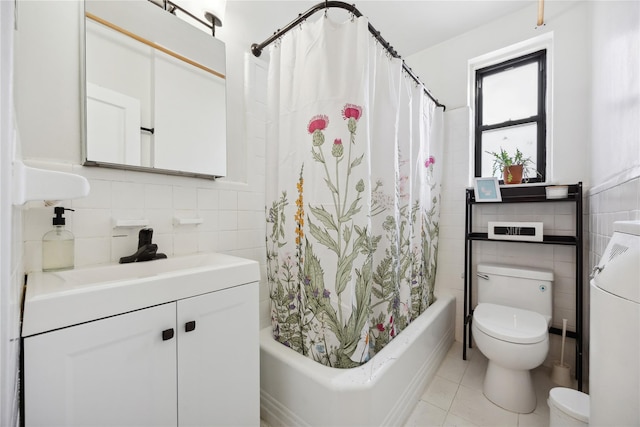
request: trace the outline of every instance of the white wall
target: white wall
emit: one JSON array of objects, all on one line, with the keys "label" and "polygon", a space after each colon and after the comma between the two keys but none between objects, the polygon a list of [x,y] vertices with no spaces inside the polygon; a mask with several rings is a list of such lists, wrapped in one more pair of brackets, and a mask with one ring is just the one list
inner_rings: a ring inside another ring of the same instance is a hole
[{"label": "white wall", "polygon": [[593,186],[599,186],[608,182],[623,181],[640,175],[640,85],[640,3],[636,1],[594,2],[592,41],[593,45],[592,76],[592,116],[591,127],[593,138],[591,163]]},{"label": "white wall", "polygon": [[592,42],[593,46],[592,65],[593,83],[592,118],[591,125],[593,138],[591,158],[593,186],[589,195],[590,230],[589,269],[597,264],[612,236],[614,222],[621,220],[640,220],[640,127],[638,123],[640,116],[640,2],[608,2],[594,3]]}]

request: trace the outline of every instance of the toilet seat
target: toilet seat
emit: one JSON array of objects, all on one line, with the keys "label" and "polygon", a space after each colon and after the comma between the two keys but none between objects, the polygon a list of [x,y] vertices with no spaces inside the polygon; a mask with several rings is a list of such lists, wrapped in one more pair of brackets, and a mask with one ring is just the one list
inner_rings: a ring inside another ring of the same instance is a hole
[{"label": "toilet seat", "polygon": [[473,322],[479,330],[492,337],[504,341],[519,344],[532,344],[541,342],[548,338],[548,326],[546,318],[538,313],[532,311],[511,307],[488,303],[479,303],[473,313]]}]

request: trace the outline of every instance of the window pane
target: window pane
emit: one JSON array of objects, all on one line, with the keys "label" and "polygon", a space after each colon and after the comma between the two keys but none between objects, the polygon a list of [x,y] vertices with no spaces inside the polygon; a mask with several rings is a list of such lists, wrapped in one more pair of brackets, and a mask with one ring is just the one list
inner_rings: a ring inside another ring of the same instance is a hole
[{"label": "window pane", "polygon": [[491,75],[483,78],[483,126],[513,120],[531,117],[537,114],[537,98],[538,90],[537,71],[538,63],[536,62]]},{"label": "window pane", "polygon": [[514,156],[517,148],[523,153],[524,158],[531,158],[527,178],[535,178],[537,167],[537,125],[534,123],[482,132],[482,177],[488,177],[495,176],[502,179],[502,175],[501,171],[496,171],[495,175],[492,173],[494,156],[487,153],[487,151],[499,153],[501,148],[505,150],[512,157]]}]

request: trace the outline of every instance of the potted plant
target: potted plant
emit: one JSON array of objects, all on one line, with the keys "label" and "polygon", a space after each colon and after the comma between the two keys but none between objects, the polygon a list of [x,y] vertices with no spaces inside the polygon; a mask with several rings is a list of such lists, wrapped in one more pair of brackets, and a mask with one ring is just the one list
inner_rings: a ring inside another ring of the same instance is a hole
[{"label": "potted plant", "polygon": [[526,178],[533,162],[530,157],[525,158],[522,152],[517,147],[514,157],[510,156],[508,152],[501,147],[500,148],[500,152],[495,152],[487,151],[485,152],[493,156],[493,175],[494,177],[497,171],[503,171],[504,183],[507,184],[520,184],[524,176]]}]

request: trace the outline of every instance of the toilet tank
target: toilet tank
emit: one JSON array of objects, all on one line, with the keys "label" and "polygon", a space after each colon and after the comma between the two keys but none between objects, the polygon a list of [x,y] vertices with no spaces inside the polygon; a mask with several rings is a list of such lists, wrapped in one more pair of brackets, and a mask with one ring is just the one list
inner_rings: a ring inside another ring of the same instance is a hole
[{"label": "toilet tank", "polygon": [[553,307],[552,302],[552,292],[553,272],[551,271],[533,268],[495,264],[479,264],[477,268],[478,284],[478,303],[492,303],[534,311],[543,315],[550,325]]}]

